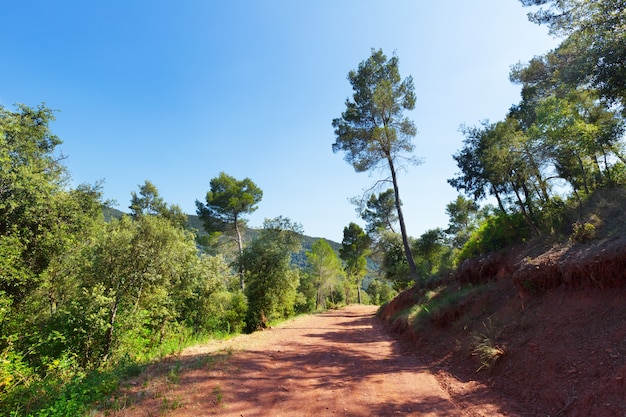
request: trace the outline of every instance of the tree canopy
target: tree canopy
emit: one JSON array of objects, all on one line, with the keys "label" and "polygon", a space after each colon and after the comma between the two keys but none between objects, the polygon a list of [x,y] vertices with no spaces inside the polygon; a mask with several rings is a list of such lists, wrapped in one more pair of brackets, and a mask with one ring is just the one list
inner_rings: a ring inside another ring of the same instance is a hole
[{"label": "tree canopy", "polygon": [[[226,231],[231,227],[234,232],[234,238],[238,246],[239,256],[243,254],[243,245],[242,228],[245,224],[244,216],[253,212],[257,209],[257,204],[261,201],[263,194],[262,190],[249,178],[239,180],[221,171],[218,177],[214,178],[210,182],[210,190],[206,195],[206,204],[196,200],[197,213],[204,224],[205,230],[209,233],[220,233]],[[243,271],[240,271],[240,286],[243,291],[245,287]]]},{"label": "tree canopy", "polygon": [[388,59],[382,50],[372,50],[371,56],[359,64],[358,69],[349,72],[348,79],[354,92],[351,100],[346,100],[346,109],[339,118],[334,119],[332,123],[335,130],[336,141],[332,146],[333,152],[345,151],[344,159],[353,166],[356,172],[369,171],[383,166],[389,170],[395,197],[395,204],[404,246],[405,254],[413,278],[417,281],[417,272],[411,251],[401,206],[397,174],[397,166],[401,159],[416,161],[411,155],[414,149],[412,138],[417,134],[413,121],[404,116],[404,112],[413,109],[415,105],[415,97],[412,77],[401,79],[399,71],[399,60],[395,55]]},{"label": "tree canopy", "polygon": [[363,230],[360,226],[355,223],[350,223],[348,227],[344,227],[342,245],[339,251],[340,257],[344,262],[344,269],[349,282],[356,287],[357,293],[357,301],[361,304],[361,289],[362,279],[365,275],[367,271],[367,257],[370,252],[371,239]]},{"label": "tree canopy", "polygon": [[160,216],[169,220],[174,224],[184,228],[187,222],[187,217],[179,206],[175,205],[168,205],[159,194],[158,189],[150,181],[146,180],[143,185],[140,186],[139,195],[134,191],[131,192],[131,204],[129,207],[131,211],[131,216],[138,218],[145,215],[151,215]]},{"label": "tree canopy", "polygon": [[270,321],[291,315],[294,311],[300,277],[299,271],[291,267],[290,262],[292,253],[300,249],[302,229],[300,225],[283,216],[266,220],[262,229],[257,236],[245,249],[241,258],[241,262],[248,281],[245,292],[249,301],[248,315],[246,322],[249,331],[267,327]]},{"label": "tree canopy", "polygon": [[551,33],[565,38],[561,45],[544,56],[533,59],[528,66],[519,66],[511,78],[520,81],[532,88],[541,85],[550,85],[571,88],[588,86],[598,90],[602,97],[615,103],[626,104],[626,5],[623,0],[520,0],[524,6],[543,6],[538,11],[529,14],[530,20],[538,24],[544,24],[548,26]]}]

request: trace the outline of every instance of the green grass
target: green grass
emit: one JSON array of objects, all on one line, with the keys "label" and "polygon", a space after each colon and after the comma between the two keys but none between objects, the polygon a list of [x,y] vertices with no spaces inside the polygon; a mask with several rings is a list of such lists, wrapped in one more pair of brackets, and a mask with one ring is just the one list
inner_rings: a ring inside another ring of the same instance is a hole
[{"label": "green grass", "polygon": [[505,349],[497,344],[496,343],[493,328],[490,321],[488,327],[483,321],[483,326],[486,332],[474,333],[471,338],[471,354],[479,359],[480,365],[476,372],[480,372],[482,370],[490,370],[499,361],[501,357],[505,355]]},{"label": "green grass", "polygon": [[84,415],[92,408],[92,404],[106,401],[118,388],[121,381],[139,373],[144,368],[136,363],[121,363],[106,370],[95,370],[84,373],[77,373],[67,381],[47,377],[33,380],[27,385],[19,387],[6,395],[2,399],[2,410],[0,415],[14,417],[59,417]]},{"label": "green grass", "polygon": [[464,301],[487,290],[489,284],[475,285],[470,284],[462,287],[443,285],[432,290],[426,291],[414,305],[398,314],[395,319],[405,320],[413,330],[418,330],[429,321],[433,321],[438,323],[443,322],[454,321],[456,316],[456,312]]},{"label": "green grass", "polygon": [[[195,335],[185,332],[165,340],[163,344],[148,352],[138,352],[132,356],[127,352],[102,368],[88,371],[79,368],[74,360],[61,361],[55,360],[43,377],[32,371],[18,384],[12,384],[9,389],[0,389],[0,417],[61,417],[86,415],[95,407],[103,407],[114,410],[126,407],[128,399],[114,397],[115,393],[124,381],[141,373],[150,364],[161,360],[167,356],[179,353],[185,348],[215,339],[212,335]],[[171,385],[179,383],[182,366],[178,361],[165,377]],[[197,366],[209,366],[225,357],[232,355],[232,351],[223,353],[216,357],[208,355],[198,362]],[[167,399],[166,409],[170,409],[176,405],[176,400]],[[217,337],[224,338],[224,334]]]}]

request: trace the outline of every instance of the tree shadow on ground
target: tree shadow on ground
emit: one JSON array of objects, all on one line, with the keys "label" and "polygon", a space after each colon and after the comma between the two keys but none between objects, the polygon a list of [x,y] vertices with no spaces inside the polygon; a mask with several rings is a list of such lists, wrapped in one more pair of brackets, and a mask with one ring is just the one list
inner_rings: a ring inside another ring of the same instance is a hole
[{"label": "tree shadow on ground", "polygon": [[[164,410],[171,416],[211,415],[234,416],[261,416],[284,415],[314,416],[335,415],[351,416],[424,415],[465,415],[454,401],[449,400],[436,383],[426,389],[411,386],[416,374],[430,374],[428,367],[413,354],[410,346],[403,340],[391,337],[384,329],[383,323],[371,314],[341,310],[319,315],[312,321],[305,320],[269,330],[272,343],[234,352],[224,351],[207,354],[184,355],[157,366],[141,381],[132,382],[120,394],[124,401],[120,411],[109,415],[139,416],[164,414]],[[498,411],[498,399],[481,387],[476,385],[471,393],[473,404],[484,404]]]}]

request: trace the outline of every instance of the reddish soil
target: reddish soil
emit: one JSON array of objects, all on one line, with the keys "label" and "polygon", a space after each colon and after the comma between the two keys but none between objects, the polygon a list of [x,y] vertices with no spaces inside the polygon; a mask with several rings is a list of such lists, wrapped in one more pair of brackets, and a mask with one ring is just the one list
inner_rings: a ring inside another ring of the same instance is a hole
[{"label": "reddish soil", "polygon": [[[626,417],[626,188],[592,197],[593,215],[586,219],[595,225],[598,239],[578,244],[540,241],[464,263],[446,280],[432,284],[453,294],[469,286],[475,290],[440,311],[434,311],[417,327],[409,324],[403,312],[420,302],[423,293],[415,288],[404,291],[375,315],[376,307],[354,306],[317,315],[300,317],[265,331],[195,347],[154,366],[126,386],[114,400],[117,410],[104,413],[113,416],[393,416],[506,416]],[[476,335],[483,335],[503,352],[490,368],[482,370],[472,348]]]},{"label": "reddish soil", "polygon": [[518,415],[519,406],[497,394],[482,383],[454,378],[440,368],[431,369],[427,360],[416,356],[413,346],[395,338],[385,328],[382,321],[374,316],[377,307],[367,306],[350,306],[343,309],[316,315],[298,317],[268,330],[191,348],[174,357],[155,365],[127,385],[114,400],[116,411],[107,411],[98,415],[123,416],[277,416],[485,416]]},{"label": "reddish soil", "polygon": [[[466,263],[448,280],[448,290],[452,292],[469,285],[480,286],[476,292],[449,307],[446,311],[431,315],[418,329],[412,327],[399,313],[419,302],[421,292],[414,288],[404,292],[382,309],[380,314],[394,331],[404,336],[427,361],[431,369],[440,368],[441,379],[456,402],[472,402],[472,396],[465,396],[463,384],[479,383],[505,398],[513,399],[519,407],[514,409],[518,414],[527,416],[610,417],[626,417],[626,238],[622,236],[583,244],[568,244],[535,250],[531,245]],[[485,335],[504,352],[490,369],[477,372],[481,365],[474,354],[472,343],[476,335]]]}]

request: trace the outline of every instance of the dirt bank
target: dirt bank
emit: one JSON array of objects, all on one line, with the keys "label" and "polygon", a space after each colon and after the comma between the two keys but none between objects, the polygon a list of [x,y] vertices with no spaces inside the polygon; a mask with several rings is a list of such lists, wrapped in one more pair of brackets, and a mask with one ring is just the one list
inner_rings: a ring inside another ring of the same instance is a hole
[{"label": "dirt bank", "polygon": [[[620,236],[588,243],[555,245],[547,250],[528,246],[474,260],[463,265],[449,281],[439,284],[438,292],[453,294],[464,290],[467,294],[430,315],[417,326],[409,323],[402,312],[418,304],[427,290],[412,289],[403,293],[380,312],[388,327],[410,341],[431,369],[440,369],[439,378],[457,404],[472,403],[474,399],[465,390],[466,384],[478,383],[522,406],[517,412],[530,416],[609,416],[626,417],[626,240]],[[477,340],[485,340],[497,350],[491,367],[485,369],[476,352]]]}]

